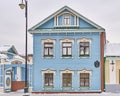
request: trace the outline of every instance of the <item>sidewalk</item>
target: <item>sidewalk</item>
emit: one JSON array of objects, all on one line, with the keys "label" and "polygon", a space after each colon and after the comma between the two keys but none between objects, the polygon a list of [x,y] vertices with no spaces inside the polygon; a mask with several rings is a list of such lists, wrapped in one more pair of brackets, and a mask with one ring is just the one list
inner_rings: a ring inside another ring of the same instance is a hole
[{"label": "sidewalk", "polygon": [[120,96],[120,93],[108,93],[104,92],[99,94],[100,93],[96,93],[84,94],[66,94],[68,93],[60,94],[36,94],[28,93],[24,93],[24,90],[18,90],[20,91],[6,93],[0,93],[0,96]]}]

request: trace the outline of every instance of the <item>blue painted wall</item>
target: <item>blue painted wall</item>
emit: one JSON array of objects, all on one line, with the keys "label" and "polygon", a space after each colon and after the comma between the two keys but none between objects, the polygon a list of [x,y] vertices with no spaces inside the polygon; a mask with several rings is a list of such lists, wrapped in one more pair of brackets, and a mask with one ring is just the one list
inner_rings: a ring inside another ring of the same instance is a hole
[{"label": "blue painted wall", "polygon": [[[54,91],[58,91],[61,92],[62,90],[62,78],[60,74],[60,70],[66,70],[64,69],[74,70],[74,74],[72,80],[73,80],[72,82],[73,92],[77,92],[80,91],[79,88],[79,77],[78,70],[86,69],[87,70],[91,70],[92,72],[91,76],[90,77],[90,86],[89,90],[82,90],[86,92],[87,91],[89,92],[94,91],[92,92],[100,91],[101,89],[100,65],[97,69],[94,65],[94,63],[96,60],[100,61],[100,33],[98,32],[72,32],[74,33],[69,32],[68,31],[66,35],[66,32],[62,33],[59,31],[59,33],[50,33],[49,35],[49,31],[46,33],[33,33],[33,60],[33,81],[32,83],[33,91],[37,91],[36,92],[40,91],[40,92],[44,90],[44,86],[43,85],[44,81],[43,80],[44,78],[42,74],[42,70],[46,70],[48,69],[55,70],[56,72],[56,74],[54,78]],[[90,57],[86,58],[80,58],[78,53],[79,53],[77,40],[84,37],[87,38],[91,39],[90,50]],[[60,40],[62,39],[66,39],[66,38],[70,39],[69,38],[74,40],[72,53],[74,57],[70,58],[62,58],[61,55],[61,47]],[[55,40],[55,44],[54,48],[55,48],[54,52],[55,54],[54,58],[45,58],[44,59],[42,49],[43,51],[42,40],[45,39],[53,39]],[[96,27],[95,27],[87,22],[88,21],[82,20],[79,16],[79,22],[78,20],[79,26],[77,26],[77,29],[96,29]],[[44,29],[49,28],[54,29],[54,18],[51,19],[43,24],[37,28],[35,29]],[[62,25],[63,20],[62,19],[63,14],[62,13],[61,15],[62,11],[58,17],[58,25]],[[74,25],[75,16],[71,14],[71,25]],[[68,10],[64,10],[63,12],[69,12]],[[68,27],[67,25],[67,28],[70,28],[70,26]],[[60,30],[59,27],[57,28]],[[64,30],[64,27],[63,28]]]},{"label": "blue painted wall", "polygon": [[[73,81],[73,88],[74,90],[78,90],[79,88],[79,80],[77,70],[81,70],[85,68],[85,69],[90,70],[92,70],[92,74],[90,78],[90,89],[88,90],[100,90],[100,67],[98,68],[94,67],[94,61],[98,60],[99,62],[100,60],[100,36],[99,32],[95,32],[97,33],[77,33],[73,35],[72,34],[68,34],[67,36],[64,34],[60,34],[56,36],[56,34],[41,34],[43,35],[38,34],[34,34],[34,65],[33,70],[34,70],[33,74],[33,78],[35,78],[33,82],[33,86],[34,90],[43,90],[43,77],[41,71],[42,70],[44,69],[45,70],[49,68],[53,70],[56,70],[56,74],[54,80],[55,78],[55,90],[61,90],[62,84],[60,83],[61,81],[60,70],[70,69],[71,70],[75,70]],[[46,39],[48,38],[54,39],[56,40],[55,45],[55,57],[53,58],[43,58],[42,55],[42,45],[41,41],[42,39]],[[92,41],[90,47],[90,57],[88,58],[79,58],[78,53],[78,47],[77,40],[84,37],[92,39]],[[65,38],[72,38],[74,39],[73,50],[73,58],[62,58],[61,56],[61,52],[60,39],[64,39]]]}]

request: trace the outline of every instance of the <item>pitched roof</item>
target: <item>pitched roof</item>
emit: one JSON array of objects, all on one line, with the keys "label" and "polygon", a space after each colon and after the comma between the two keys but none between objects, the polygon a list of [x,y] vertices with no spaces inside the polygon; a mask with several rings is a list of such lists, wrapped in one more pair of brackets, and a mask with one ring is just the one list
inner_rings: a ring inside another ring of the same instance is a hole
[{"label": "pitched roof", "polygon": [[7,58],[7,55],[3,54],[0,53],[0,58]]},{"label": "pitched roof", "polygon": [[109,43],[107,44],[106,45],[105,52],[105,56],[112,56],[110,57],[115,56],[117,56],[115,57],[120,56],[120,43]]},{"label": "pitched roof", "polygon": [[14,50],[15,54],[19,54],[18,53],[14,46],[12,45],[0,45],[0,52],[7,52],[12,48]]},{"label": "pitched roof", "polygon": [[51,15],[46,18],[42,21],[37,24],[31,28],[29,29],[30,34],[31,32],[30,31],[34,31],[35,29],[48,21],[54,17],[62,12],[66,9],[77,16],[84,20],[90,24],[94,26],[98,29],[100,29],[105,30],[105,29],[93,22],[82,15],[75,11],[69,7],[67,6],[65,6],[63,7]]}]

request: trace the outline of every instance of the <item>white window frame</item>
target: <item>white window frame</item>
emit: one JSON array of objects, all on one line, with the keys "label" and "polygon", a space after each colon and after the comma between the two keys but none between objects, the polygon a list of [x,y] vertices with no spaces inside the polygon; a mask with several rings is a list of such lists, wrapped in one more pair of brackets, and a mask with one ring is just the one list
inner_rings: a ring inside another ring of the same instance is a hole
[{"label": "white window frame", "polygon": [[[73,51],[74,39],[68,38],[64,38],[66,39],[61,39],[60,42],[60,46],[61,46],[60,50],[61,54],[61,58],[72,58],[74,54],[73,55]],[[72,56],[69,56],[63,57],[62,51],[63,52],[62,46],[62,42],[63,44],[64,42],[69,43],[70,43],[71,41],[72,45],[71,49],[72,48],[71,50]]]},{"label": "white window frame", "polygon": [[78,75],[79,79],[78,77],[79,85],[79,89],[80,87],[80,73],[89,73],[89,89],[90,87],[90,82],[91,84],[90,79],[91,81],[90,77],[92,76],[92,70],[82,69],[83,70],[78,70]]},{"label": "white window frame", "polygon": [[62,70],[60,71],[61,81],[61,88],[65,88],[63,86],[63,79],[62,81],[63,77],[63,73],[71,73],[72,75],[72,84],[71,89],[73,86],[73,82],[74,70],[64,69],[66,70]]},{"label": "white window frame", "polygon": [[66,14],[63,15],[63,24],[64,26],[68,26],[71,25],[71,15],[66,13]]},{"label": "white window frame", "polygon": [[[89,58],[91,55],[91,45],[92,39],[84,37],[82,38],[81,38],[77,40],[78,48],[78,57],[81,58]],[[89,56],[80,56],[80,44],[79,46],[80,42],[89,42]]]},{"label": "white window frame", "polygon": [[[45,58],[54,58],[55,56],[55,41],[56,43],[55,39],[51,39],[47,38],[48,39],[43,39],[42,42],[42,57]],[[53,56],[44,56],[44,44],[47,43],[53,43]]]},{"label": "white window frame", "polygon": [[42,70],[42,82],[43,86],[42,84],[44,90],[45,86],[44,85],[45,80],[44,82],[44,77],[45,73],[53,73],[53,89],[55,85],[55,79],[56,71],[55,70],[47,69],[46,70]]}]

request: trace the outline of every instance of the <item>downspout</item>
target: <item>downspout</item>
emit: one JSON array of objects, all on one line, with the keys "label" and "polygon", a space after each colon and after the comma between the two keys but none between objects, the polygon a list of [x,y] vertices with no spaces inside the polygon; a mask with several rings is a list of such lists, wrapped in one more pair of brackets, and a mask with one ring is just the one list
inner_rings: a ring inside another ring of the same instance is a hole
[{"label": "downspout", "polygon": [[105,79],[105,70],[106,60],[106,56],[104,56],[104,93],[106,90],[106,85],[105,82],[106,84]]}]

